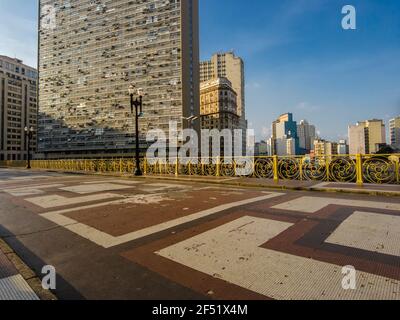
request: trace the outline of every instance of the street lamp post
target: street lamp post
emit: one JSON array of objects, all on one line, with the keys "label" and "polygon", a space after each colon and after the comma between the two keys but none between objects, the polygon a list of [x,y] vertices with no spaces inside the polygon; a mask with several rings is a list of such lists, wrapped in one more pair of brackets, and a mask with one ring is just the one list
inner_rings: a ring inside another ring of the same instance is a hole
[{"label": "street lamp post", "polygon": [[29,127],[25,127],[24,132],[25,130],[25,135],[27,139],[27,169],[31,169],[30,154],[30,147],[31,141],[33,138],[34,129],[33,127],[27,128]]},{"label": "street lamp post", "polygon": [[133,85],[129,87],[129,91],[131,106],[131,114],[133,114],[134,113],[134,109],[135,107],[135,118],[136,140],[136,155],[135,159],[136,161],[136,165],[135,176],[142,176],[143,174],[140,167],[140,150],[139,123],[139,118],[143,116],[143,94],[141,89],[135,89]]}]

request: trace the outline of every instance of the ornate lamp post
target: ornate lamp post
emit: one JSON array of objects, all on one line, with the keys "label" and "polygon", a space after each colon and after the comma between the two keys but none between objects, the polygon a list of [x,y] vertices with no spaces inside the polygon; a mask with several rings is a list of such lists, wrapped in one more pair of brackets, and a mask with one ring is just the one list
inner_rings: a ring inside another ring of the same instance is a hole
[{"label": "ornate lamp post", "polygon": [[143,174],[140,167],[140,150],[139,123],[139,118],[143,116],[143,104],[142,102],[143,98],[143,94],[142,89],[135,89],[135,87],[131,85],[129,88],[129,92],[131,105],[131,114],[133,114],[135,108],[135,118],[136,140],[136,155],[135,159],[136,161],[136,165],[135,176],[142,176]]},{"label": "ornate lamp post", "polygon": [[33,127],[27,128],[29,127],[25,127],[24,132],[25,130],[25,135],[27,139],[27,169],[31,169],[30,156],[30,147],[31,141],[33,138],[34,129]]}]

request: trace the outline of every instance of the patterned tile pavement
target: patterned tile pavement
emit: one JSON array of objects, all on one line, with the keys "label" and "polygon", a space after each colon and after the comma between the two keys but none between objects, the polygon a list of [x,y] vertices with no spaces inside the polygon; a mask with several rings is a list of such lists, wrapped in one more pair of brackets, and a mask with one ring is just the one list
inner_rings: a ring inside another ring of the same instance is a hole
[{"label": "patterned tile pavement", "polygon": [[[32,267],[38,270],[45,264],[55,265],[59,278],[57,291],[59,298],[118,299],[185,299],[200,298],[223,299],[345,299],[400,300],[400,198],[311,192],[273,192],[261,188],[245,189],[199,183],[79,176],[37,174],[24,177],[0,169],[0,235],[5,235]],[[343,290],[342,282],[345,276],[342,272],[344,266],[353,266],[356,271],[356,289]]]}]

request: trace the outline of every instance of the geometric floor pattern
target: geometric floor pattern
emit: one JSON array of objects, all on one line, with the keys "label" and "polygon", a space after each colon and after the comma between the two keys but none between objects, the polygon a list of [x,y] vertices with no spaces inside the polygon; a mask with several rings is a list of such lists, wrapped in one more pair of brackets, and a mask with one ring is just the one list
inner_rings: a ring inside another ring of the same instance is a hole
[{"label": "geometric floor pattern", "polygon": [[[126,261],[133,262],[171,281],[206,296],[218,299],[383,299],[400,300],[400,203],[389,199],[376,201],[370,197],[330,196],[309,196],[302,193],[288,193],[190,184],[162,183],[143,180],[101,179],[89,177],[83,182],[79,178],[59,177],[50,181],[43,178],[29,178],[29,184],[21,178],[1,182],[1,190],[14,204],[25,208],[39,217],[104,250],[124,248],[119,254]],[[356,290],[343,290],[343,266],[353,266],[357,271]]]}]

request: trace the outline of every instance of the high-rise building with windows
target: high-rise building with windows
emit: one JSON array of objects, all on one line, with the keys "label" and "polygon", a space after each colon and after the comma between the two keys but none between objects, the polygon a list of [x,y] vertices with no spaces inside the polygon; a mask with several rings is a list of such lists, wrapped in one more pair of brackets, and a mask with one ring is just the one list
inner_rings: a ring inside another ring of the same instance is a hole
[{"label": "high-rise building with windows", "polygon": [[240,127],[243,131],[243,146],[246,147],[247,127],[245,97],[245,73],[243,60],[232,52],[226,53],[218,53],[212,56],[210,60],[201,62],[200,65],[200,81],[203,82],[218,78],[227,78],[232,84],[232,86],[237,95],[237,111],[240,118]]},{"label": "high-rise building with windows", "polygon": [[349,147],[346,140],[340,140],[338,144],[337,151],[338,154],[341,155],[348,155],[349,153]]},{"label": "high-rise building with windows", "polygon": [[143,89],[144,117],[140,119],[140,141],[144,143],[146,132],[152,129],[160,129],[168,133],[170,120],[178,123],[178,133],[188,125],[184,118],[199,115],[199,48],[198,25],[198,0],[150,0],[138,1],[120,0],[116,1],[100,0],[40,0],[39,61],[39,150],[47,158],[130,155],[135,149],[135,122],[130,110],[129,85]]},{"label": "high-rise building with windows", "polygon": [[382,145],[386,144],[386,131],[384,122],[381,120],[374,119],[356,123],[358,124],[349,126],[349,138],[350,154],[354,155],[357,154],[373,154],[378,152]]},{"label": "high-rise building with windows", "polygon": [[338,143],[334,142],[327,141],[322,139],[316,139],[314,142],[314,156],[316,157],[320,157],[327,160],[332,160],[332,155],[337,155],[338,153]]},{"label": "high-rise building with windows", "polygon": [[297,131],[297,122],[293,120],[293,114],[288,113],[280,116],[277,120],[273,122],[272,127],[272,137],[269,142],[271,151],[271,155],[285,156],[294,155],[300,155],[299,139]]},{"label": "high-rise building with windows", "polygon": [[297,132],[299,139],[299,143],[300,153],[304,154],[308,154],[312,150],[314,150],[314,142],[317,136],[316,133],[316,128],[314,125],[310,125],[307,120],[301,120],[297,127]]},{"label": "high-rise building with windows", "polygon": [[389,120],[390,132],[390,142],[393,148],[400,149],[400,115],[399,117]]},{"label": "high-rise building with windows", "polygon": [[37,70],[24,64],[18,59],[0,55],[0,160],[26,160],[28,148],[25,136],[25,127],[34,129],[34,136],[30,146],[33,153],[36,149],[37,102]]},{"label": "high-rise building with windows", "polygon": [[[200,83],[200,98],[201,130],[209,130],[216,129],[220,131],[227,130],[231,131],[234,137],[234,130],[239,129],[240,118],[237,112],[237,93],[232,89],[232,84],[227,78],[219,78]],[[220,156],[226,155],[225,150],[225,142],[220,141]],[[213,149],[210,145],[210,141],[202,141],[202,148],[210,148],[210,155]],[[236,152],[234,143],[234,139],[232,139],[233,144],[229,147],[232,152]]]}]

